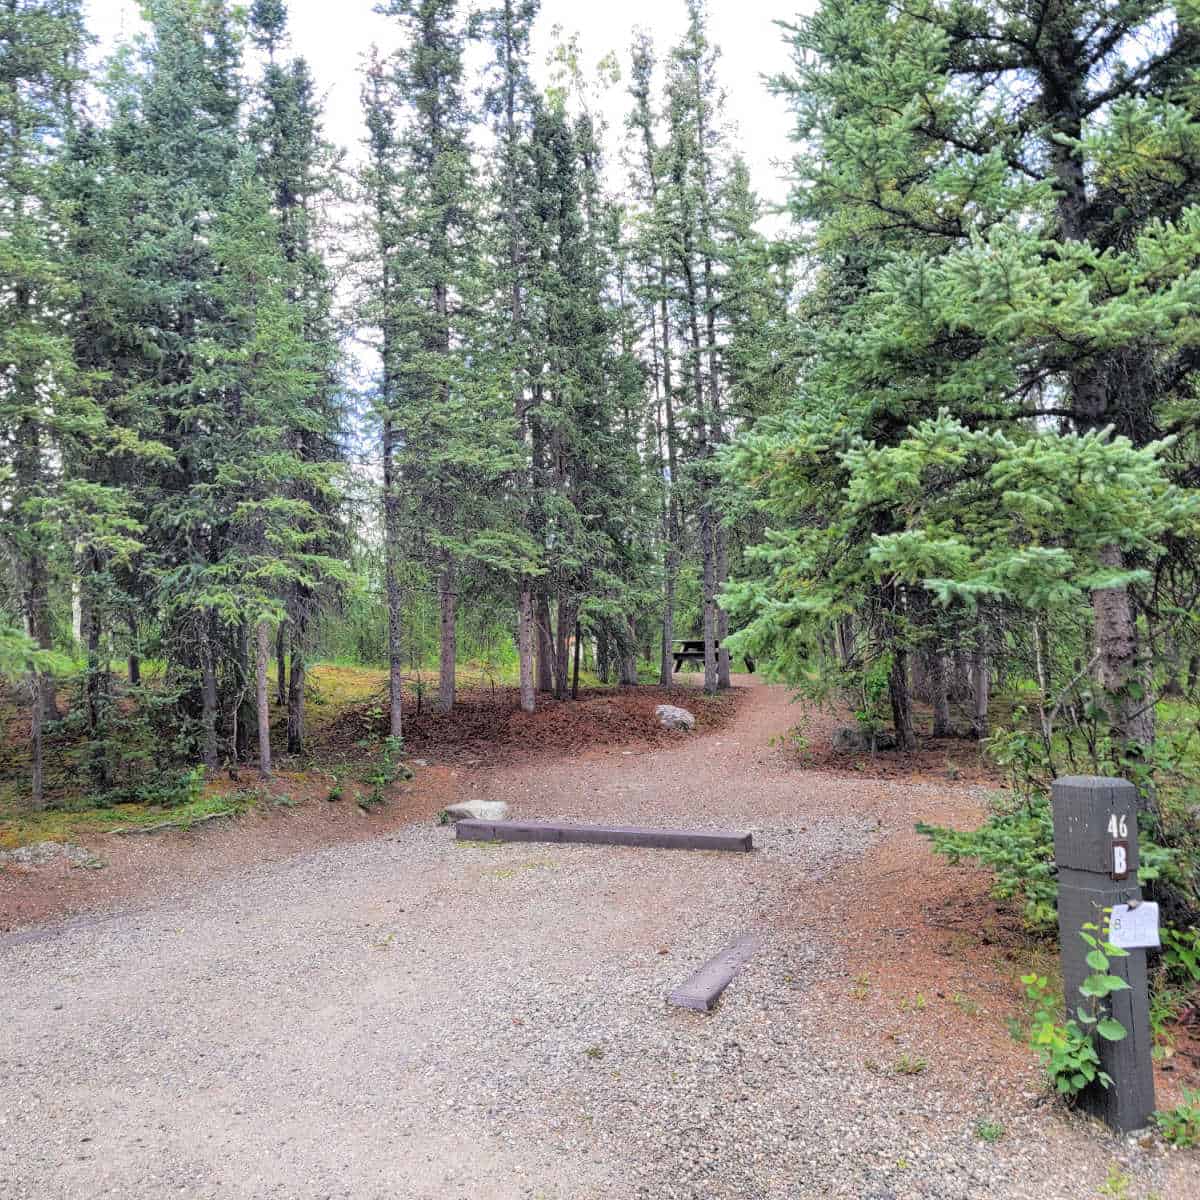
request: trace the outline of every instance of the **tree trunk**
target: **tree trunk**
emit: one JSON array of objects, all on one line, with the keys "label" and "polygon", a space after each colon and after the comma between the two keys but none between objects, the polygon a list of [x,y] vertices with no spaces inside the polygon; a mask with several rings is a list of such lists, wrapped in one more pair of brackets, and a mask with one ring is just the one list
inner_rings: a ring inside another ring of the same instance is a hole
[{"label": "tree trunk", "polygon": [[[111,785],[110,757],[100,745],[110,686],[108,656],[102,652],[102,617],[95,584],[90,582],[82,591],[87,593],[81,606],[86,644],[87,662],[85,681],[85,699],[88,733],[94,752],[89,756],[92,780],[99,788],[108,789]],[[89,580],[94,580],[100,566],[99,559],[94,549],[89,548],[86,557]]]},{"label": "tree trunk", "polygon": [[[24,555],[21,599],[26,632],[42,650],[52,649],[52,635],[48,595],[48,574],[44,554],[43,537],[35,526],[26,526],[25,531],[28,547]],[[42,450],[40,429],[32,417],[20,421],[14,440],[14,465],[18,497],[24,501],[38,494],[42,481]],[[40,677],[39,696],[44,722],[59,719],[53,678],[43,673]],[[17,380],[17,390],[28,393],[30,406],[36,405],[36,384],[22,377]],[[25,310],[30,302],[24,287],[17,289],[17,306]]]},{"label": "tree trunk", "polygon": [[718,690],[718,669],[716,645],[717,632],[715,594],[715,558],[713,550],[714,521],[711,505],[706,494],[700,505],[700,535],[702,546],[703,623],[705,691],[711,694]]},{"label": "tree trunk", "polygon": [[581,628],[578,619],[575,624],[575,642],[574,651],[573,674],[571,689],[571,700],[578,700],[581,646],[582,641]]},{"label": "tree trunk", "polygon": [[536,708],[536,694],[534,676],[534,602],[531,581],[523,579],[520,585],[518,604],[518,641],[520,680],[520,704],[523,711],[531,714]]},{"label": "tree trunk", "polygon": [[851,667],[854,657],[854,623],[852,615],[846,614],[840,618],[837,624],[837,640],[839,661],[843,670],[847,670]]},{"label": "tree trunk", "polygon": [[306,734],[305,705],[307,701],[308,665],[308,596],[304,588],[294,585],[287,600],[290,613],[287,624],[292,634],[292,668],[288,682],[288,754],[303,754]]},{"label": "tree trunk", "polygon": [[632,617],[628,619],[628,644],[623,646],[621,657],[620,676],[620,681],[623,686],[638,686],[637,661],[637,638],[636,623]]},{"label": "tree trunk", "polygon": [[676,587],[679,564],[679,554],[672,529],[668,534],[668,544],[666,548],[665,562],[662,625],[662,654],[660,668],[660,685],[666,687],[673,683],[674,663],[673,645],[674,639],[674,614]]},{"label": "tree trunk", "polygon": [[42,672],[34,671],[30,675],[31,693],[31,804],[34,809],[41,809],[45,806],[44,785],[44,764],[43,731],[45,703],[42,693],[44,686]]},{"label": "tree trunk", "polygon": [[660,320],[662,332],[663,390],[668,477],[666,515],[667,519],[662,628],[663,643],[660,670],[660,685],[669,686],[673,683],[674,665],[673,649],[674,635],[674,612],[681,555],[682,517],[677,490],[678,484],[678,435],[674,412],[671,353],[666,284],[667,272],[664,264],[660,269]]},{"label": "tree trunk", "polygon": [[304,752],[306,733],[306,685],[307,681],[306,642],[303,616],[298,615],[292,626],[290,642],[291,646],[291,657],[287,698],[287,748],[289,754],[299,755]]},{"label": "tree trunk", "polygon": [[217,733],[217,722],[218,710],[216,673],[212,642],[211,618],[206,614],[201,620],[200,646],[202,710],[201,722],[202,730],[202,750],[204,766],[210,770],[215,770],[220,763]]},{"label": "tree trunk", "polygon": [[610,672],[610,640],[607,627],[602,625],[597,634],[597,673],[602,684],[608,684]]},{"label": "tree trunk", "polygon": [[288,691],[287,686],[286,649],[286,622],[281,621],[277,629],[275,649],[276,665],[276,706],[283,707],[287,702]]},{"label": "tree trunk", "polygon": [[[730,628],[728,614],[723,607],[717,606],[716,613],[717,625],[716,634],[719,645],[717,666],[718,670],[718,688],[727,689],[731,686],[731,674],[730,659],[727,643]],[[728,535],[724,527],[718,523],[715,532],[715,540],[717,590],[723,587],[728,577]]]},{"label": "tree trunk", "polygon": [[989,711],[990,671],[981,627],[977,633],[977,643],[972,655],[973,724],[976,737],[983,741],[989,734]]},{"label": "tree trunk", "polygon": [[927,657],[930,698],[933,711],[932,736],[939,738],[949,737],[953,735],[950,706],[948,667],[946,655],[935,649],[931,649]]},{"label": "tree trunk", "polygon": [[[1069,21],[1050,33],[1051,41],[1039,60],[1049,133],[1048,149],[1055,176],[1056,204],[1063,237],[1088,244],[1103,219],[1089,194],[1089,180],[1077,142],[1082,135],[1087,86],[1086,69],[1081,66],[1077,36]],[[1133,600],[1126,587],[1096,589],[1092,595],[1094,636],[1098,659],[1097,679],[1106,696],[1110,735],[1127,756],[1141,757],[1154,739],[1154,708],[1138,659],[1136,619]],[[1090,359],[1070,372],[1068,392],[1073,426],[1081,433],[1103,429],[1114,422],[1121,406],[1114,402],[1109,372],[1121,359],[1110,352],[1108,358]],[[1102,565],[1121,570],[1125,559],[1118,545],[1103,547],[1099,556]],[[1124,413],[1122,425],[1153,426],[1142,414]]]},{"label": "tree trunk", "polygon": [[709,476],[710,437],[701,359],[703,353],[699,324],[699,298],[693,269],[691,234],[685,230],[681,261],[686,287],[686,307],[691,338],[692,380],[695,409],[693,421],[697,446],[699,505],[699,531],[702,559],[702,588],[705,691],[711,695],[718,689],[718,674],[716,644],[717,629],[714,597],[716,578],[714,535],[715,522],[711,499],[711,480]]},{"label": "tree trunk", "polygon": [[140,686],[141,681],[140,668],[140,656],[138,652],[138,624],[135,616],[129,615],[127,619],[131,648],[128,654],[128,674],[130,686]]},{"label": "tree trunk", "polygon": [[402,694],[404,665],[401,633],[402,611],[402,597],[399,578],[400,542],[400,520],[399,501],[396,491],[394,452],[396,433],[392,419],[389,413],[384,419],[383,432],[383,488],[385,567],[385,585],[388,621],[389,697],[389,737],[402,738]]},{"label": "tree trunk", "polygon": [[[84,611],[82,569],[72,573],[71,589],[72,634],[76,645],[82,645],[85,638],[84,623]],[[81,549],[77,546],[77,552]]]},{"label": "tree trunk", "polygon": [[932,703],[932,689],[929,676],[929,663],[927,654],[922,651],[918,651],[910,657],[910,692],[911,696],[925,703]]},{"label": "tree trunk", "polygon": [[554,643],[554,698],[561,700],[566,698],[569,681],[568,671],[569,667],[568,652],[569,632],[575,622],[569,610],[569,606],[565,595],[560,593],[557,602],[556,625]]},{"label": "tree trunk", "polygon": [[908,678],[908,652],[897,647],[893,652],[893,662],[889,678],[889,694],[894,726],[899,747],[906,750],[912,749],[917,744],[913,728]]},{"label": "tree trunk", "polygon": [[[259,620],[257,627],[256,686],[259,762],[260,774],[265,779],[270,777],[272,772],[270,732],[270,708],[268,679],[271,654],[270,624],[265,620]],[[291,732],[289,715],[289,737]]]},{"label": "tree trunk", "polygon": [[549,601],[544,592],[538,592],[536,610],[537,658],[537,690],[544,692],[553,692],[554,688],[553,666],[554,646],[552,637]]},{"label": "tree trunk", "polygon": [[[1139,661],[1136,621],[1128,588],[1095,589],[1092,596],[1099,682],[1107,697],[1111,733],[1116,742],[1130,755],[1140,758],[1153,743],[1155,733],[1153,699],[1142,675],[1142,665]],[[1119,546],[1111,545],[1103,548],[1099,557],[1102,565],[1116,570],[1124,569],[1124,559]]]},{"label": "tree trunk", "polygon": [[453,557],[446,555],[439,578],[440,641],[439,664],[439,707],[442,712],[452,712],[455,703],[456,685],[456,657],[457,653],[456,632],[456,572]]},{"label": "tree trunk", "polygon": [[236,664],[238,681],[238,691],[233,742],[235,759],[239,763],[248,761],[252,727],[258,723],[255,703],[252,697],[249,644],[249,630],[243,621],[238,627]]}]

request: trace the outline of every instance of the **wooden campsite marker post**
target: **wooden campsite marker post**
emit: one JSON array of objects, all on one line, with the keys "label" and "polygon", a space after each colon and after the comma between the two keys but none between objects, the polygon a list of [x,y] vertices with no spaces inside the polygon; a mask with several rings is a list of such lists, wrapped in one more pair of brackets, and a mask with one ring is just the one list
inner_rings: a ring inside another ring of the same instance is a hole
[{"label": "wooden campsite marker post", "polygon": [[[1079,935],[1085,922],[1098,926],[1105,941],[1112,906],[1141,902],[1138,881],[1138,796],[1135,786],[1126,780],[1089,776],[1059,778],[1052,785],[1054,840],[1058,880],[1058,916],[1064,987],[1068,1019],[1083,1002],[1079,987],[1092,972],[1085,958],[1090,948]],[[1110,995],[1105,1002],[1112,1016],[1127,1029],[1126,1037],[1115,1043],[1096,1037],[1102,1069],[1113,1079],[1108,1089],[1095,1082],[1078,1095],[1079,1106],[1121,1133],[1148,1126],[1155,1107],[1145,949],[1132,948],[1127,957],[1112,957],[1108,971],[1131,985]]]}]

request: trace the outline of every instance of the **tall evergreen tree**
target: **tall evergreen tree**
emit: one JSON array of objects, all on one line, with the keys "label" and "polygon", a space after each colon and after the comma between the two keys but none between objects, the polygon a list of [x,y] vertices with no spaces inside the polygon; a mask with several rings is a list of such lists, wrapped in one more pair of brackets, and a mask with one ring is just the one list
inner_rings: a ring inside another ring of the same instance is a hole
[{"label": "tall evergreen tree", "polygon": [[485,112],[490,116],[495,143],[491,175],[491,208],[498,237],[491,253],[495,276],[493,304],[498,317],[491,351],[510,377],[518,459],[510,486],[516,503],[513,551],[521,564],[516,582],[520,704],[527,713],[536,709],[535,664],[535,579],[540,566],[531,528],[531,493],[533,485],[529,444],[529,352],[525,309],[531,269],[532,194],[529,186],[531,127],[538,100],[529,73],[528,55],[532,26],[540,7],[540,0],[507,0],[484,14],[482,29],[492,48],[490,85],[485,93]]},{"label": "tall evergreen tree", "polygon": [[713,458],[724,436],[721,414],[722,378],[716,329],[719,284],[716,277],[712,202],[717,180],[715,152],[720,139],[719,114],[720,97],[715,76],[715,56],[706,35],[706,13],[702,0],[688,0],[689,29],[670,57],[667,86],[666,203],[679,297],[680,330],[687,353],[683,364],[689,401],[686,411],[691,433],[691,475],[695,490],[702,573],[703,636],[705,655],[705,690],[712,692],[729,683],[728,647],[718,645],[724,623],[717,598],[726,551],[714,503],[715,476]]},{"label": "tall evergreen tree", "polygon": [[[1119,7],[1069,2],[1035,10],[1004,2],[969,10],[930,4],[913,10],[856,2],[827,4],[796,29],[797,73],[789,89],[808,145],[794,202],[798,216],[819,222],[816,247],[824,266],[811,327],[817,351],[799,402],[781,427],[746,446],[740,464],[758,478],[775,528],[765,559],[772,584],[753,603],[760,632],[793,643],[783,654],[804,658],[815,643],[808,613],[827,621],[856,610],[882,634],[876,645],[891,662],[894,717],[906,737],[906,655],[977,629],[977,605],[1048,612],[1067,596],[1091,598],[1093,655],[1114,741],[1135,758],[1152,736],[1152,712],[1138,627],[1150,567],[1163,556],[1143,538],[1167,518],[1155,506],[1101,547],[1072,522],[1052,531],[1037,521],[990,544],[994,554],[960,556],[981,521],[1032,500],[1033,489],[1010,472],[1056,455],[1060,471],[1082,471],[1097,453],[1125,462],[1125,444],[1098,437],[1110,427],[1140,451],[1169,429],[1192,430],[1177,418],[1194,384],[1181,298],[1193,285],[1197,261],[1191,218],[1195,112],[1186,82],[1196,65],[1197,38],[1189,15],[1152,3]],[[924,504],[908,511],[878,479],[882,464],[956,496],[956,535],[934,527]],[[1030,447],[936,463],[954,421]],[[1066,568],[1080,553],[1091,566],[1080,575]],[[882,457],[858,457],[856,437]],[[1007,465],[996,473],[982,465],[998,454]],[[1058,593],[1054,579],[1065,572],[1075,583]],[[855,482],[870,463],[873,483]]]},{"label": "tall evergreen tree", "polygon": [[471,387],[465,350],[472,340],[470,304],[479,274],[473,261],[477,195],[468,132],[470,118],[463,89],[463,52],[466,33],[456,0],[392,0],[378,10],[399,20],[407,40],[388,65],[383,84],[391,101],[406,110],[409,118],[393,139],[391,212],[400,232],[392,253],[396,282],[387,318],[395,342],[390,414],[399,427],[400,481],[410,505],[421,510],[425,564],[437,580],[440,622],[440,705],[447,712],[454,705],[457,600],[472,531],[463,502],[479,484],[479,447],[497,444],[482,433],[485,414],[467,398]]},{"label": "tall evergreen tree", "polygon": [[674,378],[673,324],[669,310],[671,294],[670,275],[672,258],[669,227],[662,204],[663,151],[658,147],[657,116],[652,100],[655,57],[649,36],[641,33],[632,46],[632,70],[629,90],[634,103],[628,122],[635,139],[633,187],[642,207],[639,254],[647,271],[642,288],[647,303],[655,398],[654,424],[659,475],[663,483],[662,543],[663,547],[663,596],[661,626],[660,685],[669,686],[673,676],[674,621],[684,525],[680,492],[680,438],[676,419],[677,399]]},{"label": "tall evergreen tree", "polygon": [[[58,149],[74,122],[75,98],[83,78],[82,57],[86,41],[79,5],[71,0],[5,0],[0,6],[0,277],[5,281],[0,288],[0,507],[3,548],[15,575],[18,609],[27,635],[44,652],[52,647],[50,588],[55,544],[60,537],[54,500],[62,488],[61,455],[66,446],[91,434],[102,417],[79,393],[65,314],[71,299],[70,277],[62,262],[69,231],[57,190]],[[53,677],[32,660],[34,774],[32,784],[34,804],[42,804],[41,746],[43,721],[57,717]]]},{"label": "tall evergreen tree", "polygon": [[[333,314],[333,281],[321,249],[327,205],[334,197],[335,154],[322,137],[320,100],[308,63],[301,57],[282,64],[277,56],[286,43],[287,11],[283,0],[257,0],[251,11],[251,35],[268,56],[248,134],[258,157],[259,173],[271,192],[281,250],[288,274],[288,301],[301,316],[306,366],[312,374],[314,389],[302,412],[303,423],[283,434],[290,450],[302,463],[328,468],[339,460],[342,413],[337,369],[339,349]],[[321,601],[322,594],[296,581],[287,591],[287,624],[280,626],[279,647],[285,630],[290,631],[291,655],[288,704],[287,748],[292,755],[303,751],[305,734],[306,659],[314,615]],[[312,521],[304,533],[308,551],[329,556],[338,549],[340,508],[338,493],[307,487],[300,495],[311,507]]]}]

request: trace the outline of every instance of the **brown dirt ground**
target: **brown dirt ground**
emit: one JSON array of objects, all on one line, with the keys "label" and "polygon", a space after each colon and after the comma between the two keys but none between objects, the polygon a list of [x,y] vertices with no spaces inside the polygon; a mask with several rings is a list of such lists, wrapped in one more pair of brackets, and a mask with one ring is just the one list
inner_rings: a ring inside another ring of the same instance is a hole
[{"label": "brown dirt ground", "polygon": [[[697,714],[701,733],[729,733],[796,771],[855,777],[855,806],[879,823],[881,836],[861,859],[795,900],[839,932],[845,965],[843,977],[822,987],[839,1035],[852,1042],[866,1065],[892,1063],[902,1050],[939,1063],[938,1086],[951,1089],[963,1073],[985,1073],[999,1091],[1016,1090],[1033,1099],[1042,1089],[1030,1050],[1010,1037],[1007,1023],[1025,1017],[1018,976],[1031,969],[1053,969],[1052,950],[1023,931],[1018,914],[989,898],[986,872],[937,860],[913,829],[915,820],[966,827],[982,818],[982,788],[1002,786],[974,742],[924,739],[914,753],[837,754],[828,743],[833,728],[846,718],[810,707],[796,709],[796,724],[788,735],[761,717],[750,687],[710,700],[686,685],[667,690],[648,688],[585,692],[578,703],[545,701],[532,717],[518,711],[512,689],[470,689],[453,717],[428,712],[407,721],[406,753],[429,762],[381,808],[366,813],[351,801],[328,803],[329,778],[319,772],[277,774],[271,790],[301,802],[297,807],[259,808],[240,818],[148,835],[95,837],[87,845],[108,864],[104,870],[79,870],[59,861],[36,870],[0,869],[0,931],[176,893],[237,868],[311,852],[325,845],[377,838],[409,822],[425,820],[484,785],[515,786],[538,775],[538,764],[584,758],[623,758],[632,749],[653,750],[671,740],[652,720],[656,703],[683,703]],[[1200,1029],[1193,1025],[1176,1028],[1174,1053],[1157,1067],[1160,1107],[1177,1102],[1181,1085],[1200,1086]],[[318,734],[317,759],[352,756],[363,739],[379,738],[382,716],[376,703],[352,708]],[[638,774],[652,787],[655,756],[639,756]],[[238,788],[253,782],[253,772],[243,771]]]},{"label": "brown dirt ground", "polygon": [[101,834],[79,839],[105,863],[104,869],[84,870],[60,858],[38,868],[0,866],[0,932],[136,900],[181,892],[200,881],[255,863],[277,861],[328,845],[372,839],[411,822],[433,819],[444,807],[466,797],[482,768],[593,756],[634,747],[649,749],[668,743],[672,735],[657,725],[653,710],[661,703],[686,704],[695,715],[700,733],[720,731],[733,721],[748,693],[741,688],[717,697],[705,697],[692,687],[581,690],[578,702],[540,697],[536,714],[521,713],[516,688],[464,689],[453,716],[426,711],[405,721],[406,758],[423,761],[413,781],[393,786],[387,805],[366,810],[355,803],[356,785],[348,784],[343,802],[328,802],[334,771],[370,759],[386,729],[377,703],[356,704],[313,734],[315,768],[291,770],[285,758],[267,786],[253,769],[242,768],[236,781],[221,774],[208,785],[213,793],[258,788],[288,803],[257,805],[244,815],[210,821],[194,827],[131,835]]},{"label": "brown dirt ground", "polygon": [[[451,764],[495,766],[531,762],[547,757],[567,757],[619,747],[651,748],[670,743],[675,735],[659,726],[653,714],[659,704],[685,705],[695,714],[699,732],[718,731],[732,720],[746,691],[737,689],[711,698],[688,686],[644,687],[613,689],[580,689],[578,702],[539,696],[537,712],[528,715],[520,710],[518,689],[476,687],[459,691],[452,715],[434,711],[426,703],[417,715],[410,706],[405,718],[404,739],[406,755]],[[363,738],[380,738],[387,732],[382,695],[378,700],[353,706],[318,735],[313,746],[318,757],[357,745]]]}]

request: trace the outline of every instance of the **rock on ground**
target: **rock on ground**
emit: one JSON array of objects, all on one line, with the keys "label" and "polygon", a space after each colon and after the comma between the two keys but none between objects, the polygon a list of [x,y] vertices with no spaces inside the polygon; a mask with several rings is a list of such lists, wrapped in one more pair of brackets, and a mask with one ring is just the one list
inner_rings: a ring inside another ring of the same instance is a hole
[{"label": "rock on ground", "polygon": [[663,728],[692,730],[695,726],[695,718],[692,713],[681,707],[665,704],[656,706],[655,713],[659,723]]},{"label": "rock on ground", "polygon": [[872,734],[856,726],[847,726],[836,729],[832,737],[833,749],[844,752],[857,752],[877,750],[893,750],[897,748],[896,734],[890,730],[879,730]]},{"label": "rock on ground", "polygon": [[453,824],[465,819],[471,819],[497,821],[506,819],[509,812],[509,805],[502,801],[473,800],[450,805],[443,811]]}]

